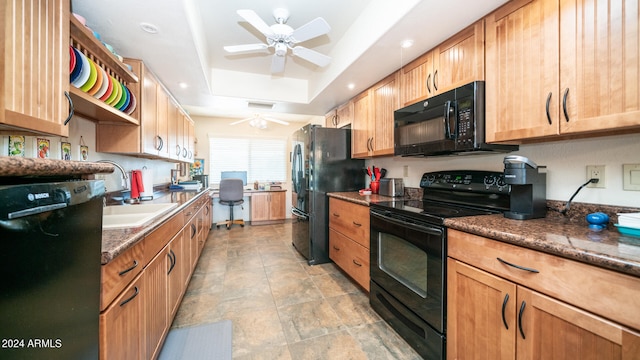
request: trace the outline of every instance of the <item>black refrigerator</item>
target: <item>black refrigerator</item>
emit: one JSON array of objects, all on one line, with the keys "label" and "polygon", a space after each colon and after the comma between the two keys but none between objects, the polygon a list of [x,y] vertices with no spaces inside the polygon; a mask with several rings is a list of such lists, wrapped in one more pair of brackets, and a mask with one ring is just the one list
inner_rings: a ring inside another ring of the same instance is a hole
[{"label": "black refrigerator", "polygon": [[351,159],[351,129],[324,128],[317,125],[307,125],[295,132],[292,137],[292,217],[293,221],[292,236],[292,245],[308,260],[309,266],[329,262],[328,219],[329,201],[326,193],[345,191],[357,191],[365,186],[365,177],[362,170],[364,166],[364,160],[356,159]]}]

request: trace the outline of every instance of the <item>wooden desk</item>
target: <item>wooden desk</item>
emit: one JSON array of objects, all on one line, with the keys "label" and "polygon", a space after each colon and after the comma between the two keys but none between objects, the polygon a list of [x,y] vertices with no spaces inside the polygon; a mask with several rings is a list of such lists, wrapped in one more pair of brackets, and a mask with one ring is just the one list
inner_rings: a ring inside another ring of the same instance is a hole
[{"label": "wooden desk", "polygon": [[[243,198],[245,202],[250,204],[250,215],[249,219],[245,214],[240,215],[244,220],[252,225],[261,225],[285,222],[286,214],[286,189],[280,189],[278,190],[245,190],[243,193]],[[226,220],[228,217],[228,207],[220,204],[214,200],[214,223]],[[216,188],[211,195],[212,198],[219,198],[219,192]],[[234,211],[234,218],[238,218],[235,213]]]}]

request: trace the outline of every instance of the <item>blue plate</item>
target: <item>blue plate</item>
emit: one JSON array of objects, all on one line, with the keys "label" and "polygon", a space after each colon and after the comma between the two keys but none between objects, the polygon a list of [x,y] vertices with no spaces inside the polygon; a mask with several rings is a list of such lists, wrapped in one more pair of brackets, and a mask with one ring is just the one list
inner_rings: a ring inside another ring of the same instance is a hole
[{"label": "blue plate", "polygon": [[625,227],[621,226],[618,224],[614,224],[618,229],[618,230],[621,234],[631,236],[635,236],[640,237],[640,229],[636,228]]},{"label": "blue plate", "polygon": [[128,88],[123,84],[122,85],[123,89],[126,96],[126,98],[123,104],[119,108],[119,110],[124,112],[124,111],[128,106],[130,102],[130,92]]},{"label": "blue plate", "polygon": [[74,54],[75,52],[76,62],[75,66],[70,76],[70,80],[71,84],[73,82],[79,77],[82,70],[83,62],[81,59],[80,53],[77,49],[73,48]]}]

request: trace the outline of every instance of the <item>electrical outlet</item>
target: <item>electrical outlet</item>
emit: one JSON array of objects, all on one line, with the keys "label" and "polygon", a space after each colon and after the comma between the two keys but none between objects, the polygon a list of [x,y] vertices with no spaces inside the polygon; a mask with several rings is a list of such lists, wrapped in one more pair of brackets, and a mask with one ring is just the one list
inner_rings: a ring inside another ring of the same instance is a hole
[{"label": "electrical outlet", "polygon": [[587,165],[587,170],[586,179],[588,180],[594,178],[599,179],[598,183],[591,183],[587,185],[587,187],[594,188],[605,188],[605,165]]}]

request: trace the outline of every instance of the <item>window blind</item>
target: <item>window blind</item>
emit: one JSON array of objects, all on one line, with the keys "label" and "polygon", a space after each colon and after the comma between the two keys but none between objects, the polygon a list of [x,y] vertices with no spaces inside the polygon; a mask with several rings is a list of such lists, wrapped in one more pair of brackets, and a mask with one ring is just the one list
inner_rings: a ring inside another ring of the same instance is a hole
[{"label": "window blind", "polygon": [[247,138],[209,137],[210,158],[209,175],[211,183],[220,183],[220,176],[222,171],[247,171],[247,182],[252,183],[256,181],[262,182],[271,181],[286,181],[286,163],[287,159],[286,150],[286,140],[280,139]]}]

